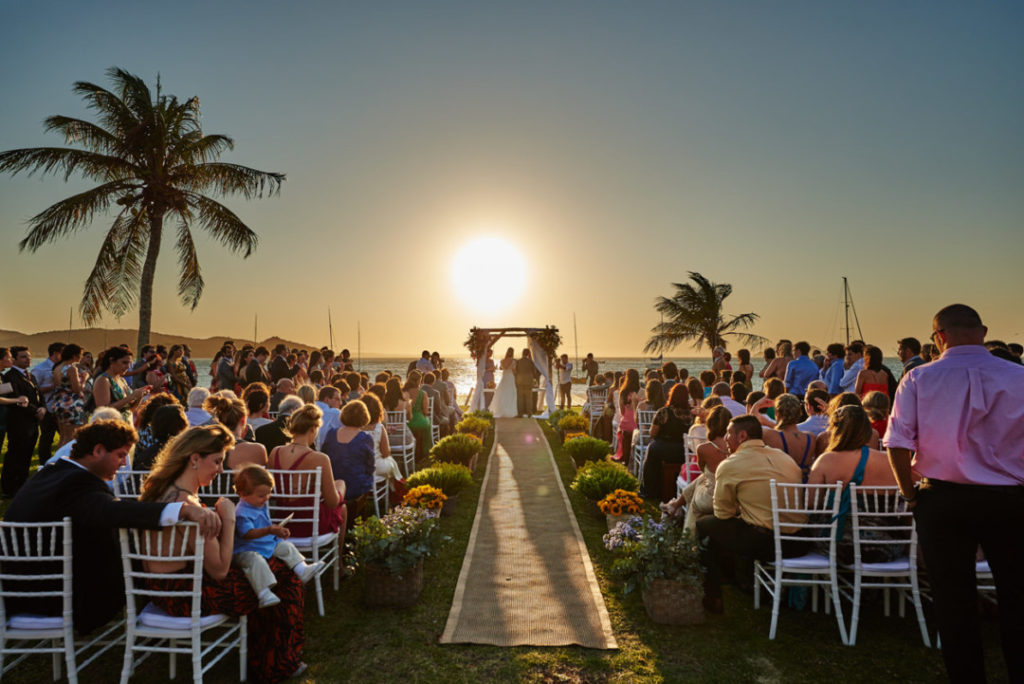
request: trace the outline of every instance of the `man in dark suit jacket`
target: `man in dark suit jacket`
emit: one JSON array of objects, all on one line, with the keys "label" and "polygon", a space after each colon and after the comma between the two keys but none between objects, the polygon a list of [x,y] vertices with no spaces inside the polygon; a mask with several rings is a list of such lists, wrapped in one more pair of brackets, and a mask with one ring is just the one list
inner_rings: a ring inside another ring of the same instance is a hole
[{"label": "man in dark suit jacket", "polygon": [[[143,503],[116,499],[106,484],[125,463],[127,454],[138,437],[131,426],[117,420],[99,420],[78,430],[70,458],[43,468],[23,486],[6,512],[5,520],[12,522],[34,522],[57,521],[70,516],[72,523],[73,580],[73,606],[75,629],[83,634],[105,624],[121,611],[125,601],[122,564],[117,530],[122,527],[156,529],[183,520],[198,521],[204,536],[214,536],[220,533],[220,520],[216,513],[196,505],[179,503]],[[60,615],[60,599],[8,599],[8,612],[27,612],[45,615]]]},{"label": "man in dark suit jacket", "polygon": [[29,371],[32,359],[29,350],[23,346],[13,346],[10,351],[15,365],[8,369],[3,377],[3,382],[12,384],[12,396],[27,396],[29,401],[27,406],[11,405],[7,407],[7,423],[8,449],[0,476],[0,488],[5,497],[14,497],[28,478],[33,451],[36,445],[40,423],[46,412],[44,400],[34,377]]},{"label": "man in dark suit jacket", "polygon": [[272,387],[269,375],[265,368],[266,361],[269,356],[269,352],[265,347],[261,346],[255,350],[254,358],[248,364],[243,372],[243,384],[246,386],[255,382],[260,382]]},{"label": "man in dark suit jacket", "polygon": [[429,397],[433,398],[433,413],[432,422],[436,423],[440,429],[441,436],[445,436],[450,433],[449,414],[450,410],[446,401],[446,393],[447,387],[443,393],[441,387],[436,381],[436,376],[432,372],[423,374],[423,383],[421,388]]},{"label": "man in dark suit jacket", "polygon": [[287,351],[287,346],[280,344],[275,347],[274,352],[275,356],[270,365],[269,372],[272,383],[276,383],[283,378],[293,378],[301,370],[297,364],[293,366],[289,367],[286,357]]},{"label": "man in dark suit jacket", "polygon": [[273,421],[257,428],[254,434],[255,440],[266,448],[268,455],[275,448],[286,444],[291,441],[291,436],[286,429],[291,414],[304,405],[303,400],[297,396],[288,396],[283,399],[280,404],[278,417]]},{"label": "man in dark suit jacket", "polygon": [[534,384],[539,375],[528,349],[523,349],[521,358],[517,360],[515,374],[517,392],[518,412],[519,417],[530,417],[534,414],[535,402],[533,391]]}]

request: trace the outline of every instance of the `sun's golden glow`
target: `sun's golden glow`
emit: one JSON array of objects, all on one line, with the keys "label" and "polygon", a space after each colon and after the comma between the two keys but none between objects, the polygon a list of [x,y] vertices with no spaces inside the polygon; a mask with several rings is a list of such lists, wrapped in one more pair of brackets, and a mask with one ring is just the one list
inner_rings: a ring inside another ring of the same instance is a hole
[{"label": "sun's golden glow", "polygon": [[456,252],[451,268],[452,282],[460,299],[469,307],[477,311],[497,311],[505,309],[515,303],[523,292],[526,282],[526,263],[520,251],[510,242],[494,236],[477,237],[465,244]]}]

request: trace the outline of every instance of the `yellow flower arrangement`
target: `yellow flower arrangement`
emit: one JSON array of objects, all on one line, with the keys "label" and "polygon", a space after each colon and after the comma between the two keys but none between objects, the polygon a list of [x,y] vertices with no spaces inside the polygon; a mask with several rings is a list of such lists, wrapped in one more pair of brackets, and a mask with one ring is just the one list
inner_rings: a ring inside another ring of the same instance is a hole
[{"label": "yellow flower arrangement", "polygon": [[643,511],[643,499],[636,493],[631,491],[620,489],[616,489],[598,502],[598,506],[602,513],[607,515],[618,516],[625,514],[638,515]]},{"label": "yellow flower arrangement", "polygon": [[439,489],[429,485],[422,485],[413,488],[408,491],[403,499],[403,504],[411,507],[424,508],[429,510],[440,509],[448,497]]}]

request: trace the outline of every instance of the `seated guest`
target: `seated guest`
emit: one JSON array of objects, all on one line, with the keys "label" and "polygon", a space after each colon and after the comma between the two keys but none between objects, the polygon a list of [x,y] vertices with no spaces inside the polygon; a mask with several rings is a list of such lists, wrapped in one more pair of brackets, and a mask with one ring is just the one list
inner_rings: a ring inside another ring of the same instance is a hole
[{"label": "seated guest", "polygon": [[[96,409],[89,418],[88,425],[99,420],[122,420],[121,413],[112,407],[107,406]],[[65,459],[70,457],[75,440],[73,439],[59,448],[50,459],[48,459],[44,465],[49,466],[57,462],[61,459]],[[139,449],[139,443],[135,444],[135,452],[137,453]]]},{"label": "seated guest", "polygon": [[730,386],[730,396],[738,405],[745,407],[746,398],[749,392],[746,386],[740,381],[734,381]]},{"label": "seated guest", "polygon": [[663,464],[668,463],[683,465],[686,460],[684,437],[687,433],[693,420],[689,408],[689,398],[686,387],[679,383],[674,383],[670,392],[668,405],[660,407],[653,418],[650,430],[651,441],[643,464],[641,492],[644,496],[663,500]]},{"label": "seated guest", "polygon": [[140,448],[137,446],[131,462],[132,470],[150,470],[158,454],[171,439],[189,427],[185,413],[182,407],[176,404],[161,406],[154,415],[150,424],[153,441],[148,446]]},{"label": "seated guest", "polygon": [[450,399],[449,405],[452,410],[451,421],[453,426],[459,422],[463,416],[462,410],[458,404],[456,386],[450,379],[450,371],[446,368],[442,368],[440,372],[440,384],[443,384],[448,390],[447,398]]},{"label": "seated guest", "polygon": [[[843,406],[851,405],[863,407],[862,403],[858,396],[851,392],[845,392],[831,398],[828,405],[827,413],[830,417],[837,410]],[[831,428],[828,428],[817,436],[815,444],[815,452],[820,455],[826,451],[831,440]],[[876,449],[880,447],[880,436],[876,431],[872,430],[872,436],[868,443],[868,447]]]},{"label": "seated guest", "polygon": [[[204,547],[201,606],[202,614],[248,615],[248,671],[255,681],[278,682],[307,669],[301,658],[304,641],[303,605],[304,593],[301,580],[280,558],[270,558],[269,564],[276,581],[276,593],[281,605],[259,609],[260,603],[241,569],[231,567],[235,534],[235,505],[229,499],[219,498],[212,510],[222,523],[218,533],[207,540]],[[141,501],[197,503],[199,487],[207,486],[221,473],[225,452],[234,443],[231,435],[220,424],[191,428],[174,439],[160,455],[143,486]],[[153,560],[143,562],[143,569],[150,573],[164,573],[164,577],[151,577],[146,580],[147,589],[156,592],[180,592],[184,595],[155,595],[150,598],[157,607],[174,617],[190,617],[194,602],[188,591],[192,586],[192,578],[185,574],[186,562]],[[189,547],[195,540],[187,539]]]},{"label": "seated guest", "polygon": [[236,441],[234,445],[228,452],[223,465],[225,470],[234,470],[248,463],[267,467],[267,451],[261,443],[242,441],[247,429],[245,404],[239,399],[230,399],[216,395],[211,395],[204,404],[204,408],[211,413],[212,417],[229,431]]},{"label": "seated guest", "polygon": [[728,384],[724,382],[718,382],[712,388],[713,395],[719,397],[723,405],[730,413],[734,417],[746,414],[746,409],[744,405],[734,400],[730,395],[730,388]]},{"label": "seated guest", "polygon": [[[777,398],[774,403],[776,418],[773,428],[764,429],[763,438],[766,445],[781,450],[791,456],[801,469],[804,483],[816,456],[814,447],[815,435],[800,430],[797,425],[803,419],[803,409],[800,399],[793,395],[786,393]],[[754,414],[762,424],[770,426],[771,422],[764,415]],[[767,397],[761,402],[768,402]]]},{"label": "seated guest", "polygon": [[304,404],[310,404],[315,403],[317,396],[317,390],[311,385],[305,384],[299,386],[296,392],[297,396],[303,400]]},{"label": "seated guest", "polygon": [[[852,483],[864,487],[891,487],[897,485],[886,453],[868,447],[867,443],[872,437],[872,428],[867,412],[855,405],[841,406],[830,418],[831,438],[827,451],[817,459],[811,469],[808,484],[831,484],[842,481],[844,485],[837,530],[838,552],[843,563],[853,562],[852,525],[848,519],[850,507],[848,486]],[[889,544],[878,544],[862,546],[862,562],[889,562],[905,552],[905,546]],[[892,522],[880,522],[881,527]],[[872,534],[877,537],[880,532],[876,531]]]},{"label": "seated guest", "polygon": [[250,440],[254,438],[255,430],[273,421],[269,416],[269,388],[261,383],[252,383],[243,390],[241,399],[246,403],[247,413],[247,424],[253,435]]},{"label": "seated guest", "polygon": [[340,427],[340,419],[341,394],[338,389],[332,386],[325,386],[320,389],[318,395],[318,400],[314,403],[321,410],[322,420],[315,443],[317,449],[322,448],[323,439],[329,429]]},{"label": "seated guest", "polygon": [[649,379],[644,388],[643,397],[637,405],[636,411],[657,411],[665,406],[666,402],[662,382],[656,379]]},{"label": "seated guest", "polygon": [[828,392],[823,389],[808,389],[805,395],[804,409],[808,418],[796,426],[800,430],[817,436],[827,429],[829,418],[827,414],[827,406],[829,397]]},{"label": "seated guest", "polygon": [[152,433],[151,423],[156,413],[161,407],[170,405],[181,406],[176,398],[167,393],[158,393],[149,397],[142,406],[137,425],[138,442],[135,450],[148,448],[156,441]]},{"label": "seated guest", "polygon": [[288,443],[290,436],[286,427],[290,416],[305,404],[298,396],[288,396],[280,404],[278,414],[278,418],[260,427],[255,430],[255,440],[264,446],[268,453],[277,447]]},{"label": "seated guest", "polygon": [[[801,483],[802,477],[800,469],[789,455],[765,445],[760,422],[754,416],[744,415],[731,420],[726,433],[726,442],[731,455],[720,463],[715,473],[714,515],[699,519],[696,523],[698,537],[701,541],[701,564],[706,569],[704,607],[710,612],[721,613],[723,609],[721,590],[721,567],[725,553],[751,560],[770,561],[774,553],[773,525],[769,481],[773,479],[780,483]],[[783,533],[792,533],[805,521],[803,515],[780,512]],[[803,553],[805,547],[783,542],[783,551],[786,555]],[[744,584],[751,582],[748,565],[744,562],[744,567],[737,570],[737,579]]]},{"label": "seated guest", "polygon": [[405,493],[404,478],[396,460],[391,455],[390,445],[387,432],[384,425],[386,417],[382,402],[374,392],[368,392],[361,398],[367,409],[369,416],[369,423],[361,429],[373,438],[375,465],[375,474],[389,479],[390,496],[389,500],[397,503],[401,501]]},{"label": "seated guest", "polygon": [[345,481],[346,504],[353,519],[361,514],[366,495],[372,491],[375,462],[372,437],[361,429],[369,424],[370,417],[366,405],[359,399],[347,403],[341,410],[341,427],[327,432],[323,444],[323,450],[330,460],[335,478]]},{"label": "seated guest", "polygon": [[662,372],[664,379],[664,383],[663,390],[666,396],[670,394],[672,386],[678,382],[679,382],[679,373],[678,368],[674,362],[669,361],[664,363],[662,366]]},{"label": "seated guest", "polygon": [[711,410],[717,406],[722,406],[721,398],[717,396],[711,396],[703,400],[697,411],[695,421],[688,432],[689,435],[703,441],[707,439],[707,433],[706,420]]},{"label": "seated guest", "polygon": [[730,455],[726,444],[725,437],[731,417],[725,407],[717,406],[712,409],[707,417],[708,441],[698,446],[695,454],[701,474],[690,482],[680,496],[669,502],[661,505],[661,509],[671,516],[676,516],[686,506],[685,528],[696,533],[696,522],[699,518],[714,515],[713,501],[715,486],[715,473],[719,464]]},{"label": "seated guest", "polygon": [[442,437],[451,433],[451,425],[450,421],[451,411],[448,401],[446,400],[447,388],[436,384],[436,378],[434,372],[428,372],[423,375],[422,380],[423,384],[422,389],[429,397],[433,398],[433,421],[439,426]]},{"label": "seated guest", "polygon": [[715,371],[709,370],[704,370],[699,375],[699,380],[703,389],[703,398],[706,398],[711,395],[713,386],[716,382],[717,378]]},{"label": "seated guest", "polygon": [[690,398],[690,405],[692,411],[699,408],[706,397],[702,383],[697,377],[688,377],[685,381],[681,381],[686,385]]},{"label": "seated guest", "polygon": [[324,376],[322,370],[318,369],[310,371],[308,375],[309,380],[312,384],[318,388],[324,387]]},{"label": "seated guest", "polygon": [[280,403],[285,397],[295,395],[296,391],[294,381],[290,378],[283,378],[278,380],[275,386],[277,390],[270,396],[270,412],[278,412]]},{"label": "seated guest", "polygon": [[871,422],[871,425],[877,435],[884,435],[887,430],[890,410],[890,402],[888,396],[879,391],[870,391],[862,398],[862,404]]},{"label": "seated guest", "polygon": [[186,416],[189,426],[195,426],[207,423],[211,418],[211,414],[203,409],[203,404],[210,395],[209,390],[203,387],[192,387],[188,394],[188,409],[186,412]]},{"label": "seated guest", "polygon": [[[73,617],[76,630],[83,635],[105,624],[122,611],[125,604],[122,562],[117,529],[122,528],[158,529],[183,520],[199,522],[203,536],[212,537],[220,532],[221,522],[215,513],[190,502],[164,504],[116,500],[107,484],[126,461],[127,455],[136,441],[135,429],[121,420],[99,420],[78,429],[70,457],[40,470],[23,485],[6,511],[5,520],[9,522],[55,522],[70,516],[72,523],[73,582]],[[6,598],[7,615],[24,612],[47,616],[60,616],[61,600],[56,596],[51,598]]]}]

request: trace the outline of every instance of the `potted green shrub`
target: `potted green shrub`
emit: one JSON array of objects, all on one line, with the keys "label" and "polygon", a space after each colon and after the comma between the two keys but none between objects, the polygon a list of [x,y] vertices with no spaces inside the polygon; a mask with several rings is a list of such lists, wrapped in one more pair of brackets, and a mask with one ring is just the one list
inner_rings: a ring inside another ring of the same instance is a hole
[{"label": "potted green shrub", "polygon": [[552,429],[556,431],[560,431],[559,423],[561,419],[574,412],[567,409],[559,409],[549,413],[548,422]]},{"label": "potted green shrub", "polygon": [[611,453],[610,444],[603,440],[588,436],[581,436],[566,442],[563,447],[563,452],[573,460],[575,466],[579,468],[589,462],[602,461]]},{"label": "potted green shrub", "polygon": [[609,460],[588,462],[580,468],[571,485],[572,489],[587,498],[591,503],[592,512],[602,519],[604,515],[597,506],[597,502],[616,490],[621,489],[629,491],[637,491],[639,487],[638,480],[622,465]]},{"label": "potted green shrub", "polygon": [[466,415],[460,422],[456,424],[455,429],[457,433],[470,434],[477,436],[482,441],[486,436],[492,424],[484,418],[472,415]]},{"label": "potted green shrub", "polygon": [[459,493],[472,483],[472,473],[468,467],[459,464],[439,462],[435,465],[419,471],[411,475],[406,481],[406,485],[412,489],[425,485],[440,489],[447,497],[441,509],[441,514],[445,517],[454,513]]},{"label": "potted green shrub", "polygon": [[482,419],[488,422],[490,426],[494,426],[495,419],[493,413],[487,410],[481,409],[482,410],[477,410],[464,414],[464,417],[473,417]]},{"label": "potted green shrub", "polygon": [[402,506],[382,518],[375,516],[358,521],[348,535],[353,565],[359,568],[364,579],[365,601],[372,606],[411,606],[417,601],[423,586],[423,562],[446,538],[439,532],[437,514],[426,509]]},{"label": "potted green shrub", "polygon": [[434,463],[443,462],[460,464],[469,467],[471,471],[475,469],[478,455],[482,445],[482,440],[471,434],[457,433],[443,438],[436,443],[429,452],[430,459]]},{"label": "potted green shrub", "polygon": [[625,595],[640,588],[646,612],[654,622],[662,624],[698,624],[704,621],[700,564],[696,540],[684,527],[669,522],[661,523],[649,518],[634,517],[620,523],[603,538],[605,547],[616,556],[611,573],[622,581]]}]

